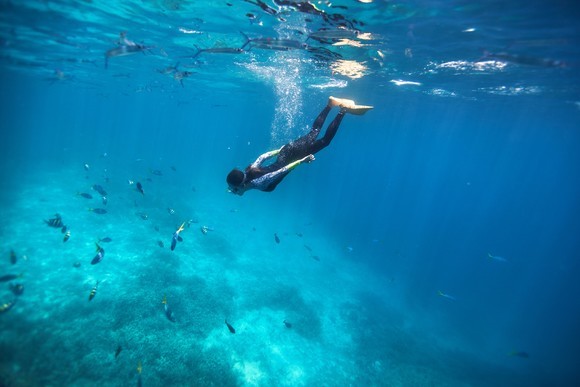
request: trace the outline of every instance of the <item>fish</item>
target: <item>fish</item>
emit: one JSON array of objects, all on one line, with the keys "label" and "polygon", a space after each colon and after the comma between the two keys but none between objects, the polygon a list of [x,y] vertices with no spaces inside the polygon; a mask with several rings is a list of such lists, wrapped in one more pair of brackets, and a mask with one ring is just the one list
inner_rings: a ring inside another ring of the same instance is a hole
[{"label": "fish", "polygon": [[233,326],[228,323],[226,318],[225,323],[227,326],[230,332],[230,333],[235,334],[236,332]]},{"label": "fish", "polygon": [[108,201],[108,198],[106,196],[102,196],[102,203],[103,205],[107,205]]},{"label": "fish", "polygon": [[119,344],[115,352],[115,359],[117,359],[117,358],[121,352],[122,350],[122,346],[120,345]]},{"label": "fish", "polygon": [[443,291],[438,291],[438,295],[444,298],[448,299],[452,301],[456,301],[456,298],[448,294],[441,292]]},{"label": "fish", "polygon": [[96,191],[102,196],[107,196],[107,192],[106,191],[101,185],[95,184],[91,187],[91,188]]},{"label": "fish", "polygon": [[44,220],[46,224],[50,227],[55,228],[60,228],[67,227],[63,224],[61,216],[58,213],[53,216],[55,217],[47,220]]},{"label": "fish", "polygon": [[87,199],[91,199],[93,198],[92,195],[82,192],[84,193],[77,193],[77,195]]},{"label": "fish", "polygon": [[307,40],[312,39],[324,43],[345,39],[351,39],[356,38],[359,34],[359,30],[353,30],[341,28],[336,29],[321,29],[309,34]]},{"label": "fish", "polygon": [[519,65],[523,65],[540,67],[549,68],[565,68],[569,66],[565,61],[546,58],[525,56],[516,54],[511,54],[504,52],[490,53],[492,52],[484,52],[484,58],[495,59]]},{"label": "fish", "polygon": [[136,185],[136,190],[142,194],[143,195],[144,195],[144,191],[141,183],[139,182],[137,182]]},{"label": "fish", "polygon": [[513,351],[508,355],[515,357],[525,358],[529,358],[530,357],[528,353],[527,352],[519,351]]},{"label": "fish", "polygon": [[138,216],[143,220],[147,220],[148,218],[148,214],[143,212],[137,212],[136,215]]},{"label": "fish", "polygon": [[78,268],[81,266],[81,263],[77,261],[78,262],[73,263],[73,267]]},{"label": "fish", "polygon": [[17,256],[15,252],[11,248],[10,255],[10,263],[12,264],[16,264],[17,260]]},{"label": "fish", "polygon": [[507,259],[504,258],[499,256],[495,256],[490,253],[488,253],[488,257],[493,260],[500,262],[508,262]]},{"label": "fish", "polygon": [[214,231],[214,229],[210,227],[203,225],[205,226],[201,226],[200,229],[201,231],[204,235],[207,234],[208,231]]},{"label": "fish", "polygon": [[210,48],[202,49],[195,45],[193,46],[197,49],[194,55],[190,56],[186,56],[187,58],[194,59],[202,53],[221,54],[240,54],[246,52],[241,48],[219,47]]},{"label": "fish", "polygon": [[16,296],[18,296],[22,295],[24,290],[24,286],[21,284],[14,283],[10,283],[9,286],[10,291]]},{"label": "fish", "polygon": [[190,76],[195,73],[188,71],[177,71],[173,73],[173,78],[180,83],[183,88],[184,86],[183,79],[184,79]]},{"label": "fish", "polygon": [[112,241],[113,240],[109,237],[104,237],[106,238],[99,239],[99,243],[100,242],[108,243]]},{"label": "fish", "polygon": [[20,278],[24,275],[22,274],[17,275],[13,274],[5,274],[7,275],[0,276],[0,282],[8,282],[18,278]]},{"label": "fish", "polygon": [[288,322],[287,320],[283,320],[283,322],[286,328],[290,328],[288,329],[292,328],[292,323]]},{"label": "fish", "polygon": [[17,300],[17,298],[15,298],[11,301],[0,305],[0,314],[9,311],[15,304]]},{"label": "fish", "polygon": [[163,174],[161,170],[154,169],[156,170],[150,169],[150,173],[157,176],[162,176]]},{"label": "fish", "polygon": [[169,321],[173,322],[177,321],[176,320],[171,309],[170,308],[167,302],[166,295],[164,295],[162,302],[164,305],[164,311],[166,316]]},{"label": "fish", "polygon": [[270,37],[250,38],[245,34],[241,32],[244,37],[245,37],[246,41],[242,46],[241,49],[244,49],[247,45],[251,50],[252,48],[265,49],[279,51],[287,51],[295,49],[308,49],[308,44],[292,39],[278,38],[274,37]]},{"label": "fish", "polygon": [[142,386],[142,379],[141,375],[142,369],[141,361],[139,361],[136,369],[138,374],[138,377],[137,386],[140,387]]},{"label": "fish", "polygon": [[105,52],[105,68],[108,69],[108,64],[109,58],[115,57],[124,56],[135,54],[140,52],[144,52],[151,49],[152,47],[147,46],[139,44],[129,45],[124,44],[110,49]]},{"label": "fish", "polygon": [[94,265],[102,261],[104,257],[105,253],[105,250],[96,243],[96,249],[97,253],[93,259],[92,258],[91,264]]},{"label": "fish", "polygon": [[158,241],[157,243],[159,247],[163,248],[164,246],[164,245],[163,241],[159,240]]},{"label": "fish", "polygon": [[170,248],[172,252],[174,250],[176,246],[178,241],[182,242],[182,239],[179,234],[184,230],[185,221],[180,226],[174,233],[172,237],[171,246]]},{"label": "fish", "polygon": [[280,243],[280,239],[277,234],[276,232],[274,235],[275,242],[279,244]]},{"label": "fish", "polygon": [[63,242],[67,242],[70,238],[71,233],[69,232],[71,231],[66,231],[66,232],[63,238]]},{"label": "fish", "polygon": [[317,261],[321,261],[320,260],[319,256],[315,255],[310,256],[313,257],[311,258]]},{"label": "fish", "polygon": [[96,284],[92,289],[89,295],[88,301],[90,301],[95,297],[98,287],[100,281],[97,280]]},{"label": "fish", "polygon": [[106,214],[107,212],[107,210],[102,208],[89,208],[89,212],[90,211],[97,214]]}]

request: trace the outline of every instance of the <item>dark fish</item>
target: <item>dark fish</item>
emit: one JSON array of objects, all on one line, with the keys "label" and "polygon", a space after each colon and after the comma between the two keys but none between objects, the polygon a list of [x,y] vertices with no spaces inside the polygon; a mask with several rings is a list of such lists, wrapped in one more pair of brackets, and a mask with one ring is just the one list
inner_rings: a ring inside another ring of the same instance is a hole
[{"label": "dark fish", "polygon": [[103,205],[107,205],[108,201],[107,197],[106,196],[102,196],[102,203]]},{"label": "dark fish", "polygon": [[276,232],[274,235],[275,241],[276,243],[280,243],[280,240]]},{"label": "dark fish", "polygon": [[73,267],[78,268],[81,266],[81,263],[77,261],[78,262],[73,263]]},{"label": "dark fish", "polygon": [[143,220],[147,220],[148,218],[148,214],[141,212],[137,212],[136,215],[138,216]]},{"label": "dark fish", "polygon": [[292,324],[286,320],[283,320],[283,322],[286,328],[292,328]]},{"label": "dark fish", "polygon": [[510,356],[518,357],[523,358],[528,358],[530,357],[528,353],[527,352],[519,351],[514,351],[510,353]]},{"label": "dark fish", "polygon": [[162,302],[164,305],[164,311],[166,316],[169,321],[174,322],[176,321],[172,311],[169,306],[166,299],[166,298],[165,294]]},{"label": "dark fish", "polygon": [[14,298],[13,301],[0,305],[0,314],[9,311],[15,304],[17,300],[18,299]]},{"label": "dark fish", "polygon": [[230,332],[230,333],[235,334],[236,331],[235,331],[234,327],[227,322],[227,318],[225,321],[225,323],[227,326]]},{"label": "dark fish", "polygon": [[142,376],[141,378],[142,367],[141,363],[139,360],[137,368],[138,376],[137,386],[140,387],[142,387]]},{"label": "dark fish", "polygon": [[159,240],[158,241],[157,243],[159,247],[163,248],[164,246],[164,245],[163,241]]},{"label": "dark fish", "polygon": [[22,277],[22,274],[17,275],[13,274],[8,274],[6,275],[0,276],[0,282],[8,282],[15,279]]},{"label": "dark fish", "polygon": [[106,238],[99,239],[99,243],[100,242],[108,243],[112,241],[113,240],[109,237],[104,237]]},{"label": "dark fish", "polygon": [[184,240],[180,237],[179,233],[183,231],[184,229],[185,222],[183,222],[173,235],[172,237],[171,246],[170,248],[172,252],[174,250],[176,246],[178,241],[182,241]]},{"label": "dark fish", "polygon": [[66,231],[66,232],[63,238],[63,242],[67,242],[69,239],[71,234],[70,231]]},{"label": "dark fish", "polygon": [[14,295],[19,296],[23,294],[24,288],[22,284],[10,283],[9,286],[10,291],[14,294]]},{"label": "dark fish", "polygon": [[195,73],[188,71],[177,71],[173,74],[173,78],[177,81],[179,81],[182,87],[184,87],[183,79],[188,77]]},{"label": "dark fish", "polygon": [[61,229],[61,233],[65,234],[66,233],[68,229],[66,225],[64,225]]},{"label": "dark fish", "polygon": [[88,300],[90,301],[95,297],[98,287],[100,281],[97,281],[95,286],[92,289],[89,295],[89,296]]},{"label": "dark fish", "polygon": [[340,28],[341,29],[321,29],[308,35],[308,39],[313,39],[323,43],[327,43],[344,39],[353,39],[357,37],[360,31],[356,30],[352,30]]},{"label": "dark fish", "polygon": [[97,253],[93,259],[92,258],[91,264],[94,265],[100,262],[101,262],[104,257],[105,253],[105,250],[97,244],[96,245],[96,249]]},{"label": "dark fish", "polygon": [[315,255],[312,255],[312,258],[317,261],[321,261],[320,260],[319,256]]},{"label": "dark fish", "polygon": [[11,250],[10,253],[10,260],[11,264],[15,264],[17,261],[17,256],[15,252],[13,251],[15,250]]},{"label": "dark fish", "polygon": [[89,211],[90,211],[97,214],[106,214],[107,212],[107,210],[102,208],[90,208]]},{"label": "dark fish", "polygon": [[197,51],[193,56],[188,56],[188,58],[193,59],[194,59],[202,53],[205,52],[205,53],[224,54],[239,54],[244,52],[243,48],[218,47],[202,49],[196,46],[195,47]]},{"label": "dark fish", "polygon": [[307,245],[304,245],[305,248],[310,252],[312,252],[312,248]]},{"label": "dark fish", "polygon": [[119,344],[115,352],[115,358],[116,360],[122,350],[122,346],[120,345]]},{"label": "dark fish", "polygon": [[150,170],[150,173],[157,176],[162,176],[163,174],[161,170]]},{"label": "dark fish", "polygon": [[107,196],[107,193],[101,185],[96,184],[92,186],[92,189],[96,191],[102,196]]},{"label": "dark fish", "polygon": [[8,287],[10,290],[15,296],[20,296],[23,292],[24,294],[24,285],[11,283]]},{"label": "dark fish", "polygon": [[524,56],[516,54],[511,54],[504,52],[500,52],[496,53],[484,52],[484,58],[498,59],[499,60],[516,64],[549,68],[563,68],[567,67],[567,63],[560,60],[556,60],[548,58],[543,58]]},{"label": "dark fish", "polygon": [[296,40],[280,38],[271,37],[249,38],[245,33],[241,32],[244,37],[245,37],[246,41],[241,48],[243,49],[247,46],[251,48],[265,49],[279,51],[286,51],[296,49],[304,49],[309,48],[307,44]]},{"label": "dark fish", "polygon": [[150,47],[138,44],[132,45],[121,45],[117,47],[110,49],[105,52],[105,68],[108,68],[108,62],[109,58],[114,57],[131,55],[136,53],[143,52],[152,48]]},{"label": "dark fish", "polygon": [[93,198],[92,195],[91,195],[87,193],[78,193],[78,195],[82,197],[87,199],[91,199]]},{"label": "dark fish", "polygon": [[141,183],[139,182],[136,183],[136,188],[138,192],[139,192],[143,195],[144,195],[144,191]]},{"label": "dark fish", "polygon": [[62,219],[60,215],[59,214],[55,214],[53,218],[46,220],[44,220],[46,224],[50,227],[56,228],[60,228],[65,227],[62,221]]}]

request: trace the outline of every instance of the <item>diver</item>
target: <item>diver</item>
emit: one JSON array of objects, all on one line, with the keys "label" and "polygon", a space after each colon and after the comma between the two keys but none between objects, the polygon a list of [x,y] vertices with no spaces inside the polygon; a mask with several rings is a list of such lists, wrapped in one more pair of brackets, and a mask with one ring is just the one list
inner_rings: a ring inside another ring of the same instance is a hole
[{"label": "diver", "polygon": [[[370,106],[356,105],[353,100],[335,98],[330,96],[328,103],[315,120],[310,132],[303,136],[290,142],[279,149],[264,153],[252,164],[243,171],[235,168],[226,176],[230,192],[241,195],[248,190],[255,189],[267,192],[273,191],[276,187],[290,171],[302,163],[315,160],[314,154],[328,146],[334,137],[345,114],[362,115],[374,107]],[[317,139],[323,124],[328,114],[333,107],[340,107],[339,113],[330,124],[322,138]],[[267,166],[262,165],[267,159],[277,156],[276,160]]]}]

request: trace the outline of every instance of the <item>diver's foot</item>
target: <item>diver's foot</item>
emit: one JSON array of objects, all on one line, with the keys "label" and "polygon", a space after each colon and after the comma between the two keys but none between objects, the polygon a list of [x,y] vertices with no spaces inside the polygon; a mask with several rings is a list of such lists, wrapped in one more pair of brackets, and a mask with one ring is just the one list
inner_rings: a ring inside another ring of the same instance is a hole
[{"label": "diver's foot", "polygon": [[368,111],[374,108],[372,107],[374,106],[357,105],[353,104],[349,106],[344,106],[342,107],[347,113],[355,115],[363,115]]},{"label": "diver's foot", "polygon": [[329,97],[328,105],[332,107],[342,107],[346,108],[347,107],[354,106],[355,104],[354,100],[336,98],[332,96]]}]

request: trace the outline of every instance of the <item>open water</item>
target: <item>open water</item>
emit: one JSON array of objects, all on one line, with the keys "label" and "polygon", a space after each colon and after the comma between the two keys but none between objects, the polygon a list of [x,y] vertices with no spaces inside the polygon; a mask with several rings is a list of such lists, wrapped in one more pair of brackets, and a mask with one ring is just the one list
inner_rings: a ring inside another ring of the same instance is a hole
[{"label": "open water", "polygon": [[[0,9],[0,386],[576,386],[580,384],[580,75],[580,10],[573,1],[335,1],[304,2],[276,0],[186,1],[63,1],[1,0]],[[316,155],[316,161],[295,168],[273,192],[250,191],[239,197],[228,192],[225,177],[233,167],[244,168],[262,154],[306,133],[331,94],[375,107],[363,116],[346,115],[332,144]],[[172,237],[182,223],[181,240],[171,251]],[[103,260],[91,265],[100,250]]]}]

